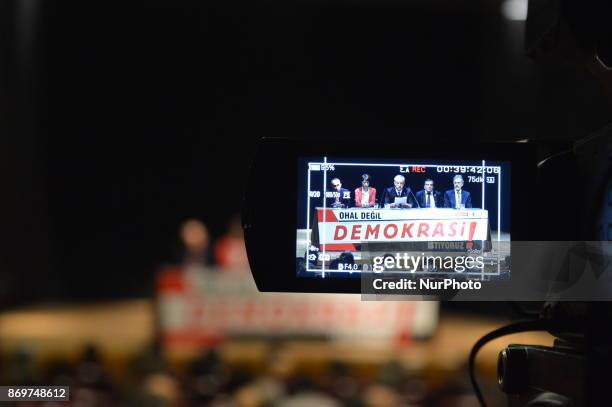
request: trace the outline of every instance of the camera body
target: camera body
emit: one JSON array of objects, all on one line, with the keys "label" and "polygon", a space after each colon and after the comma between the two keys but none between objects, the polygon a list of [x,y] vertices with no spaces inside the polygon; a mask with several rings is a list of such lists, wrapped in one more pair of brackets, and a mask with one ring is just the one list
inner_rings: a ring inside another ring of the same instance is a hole
[{"label": "camera body", "polygon": [[[391,254],[396,262],[404,260],[404,253],[439,253],[460,252],[485,253],[498,250],[497,241],[509,248],[513,241],[537,240],[539,213],[542,195],[538,195],[538,160],[536,146],[531,143],[473,143],[456,141],[432,143],[412,141],[419,138],[403,134],[376,134],[373,138],[350,137],[320,140],[313,138],[292,139],[262,138],[250,171],[243,209],[243,223],[247,251],[253,276],[259,291],[346,293],[363,293],[366,279],[379,277],[374,268],[386,254]],[[472,280],[464,265],[462,270],[447,272],[440,267],[420,267],[407,277],[437,279],[451,275],[452,279]],[[429,197],[426,180],[435,183],[435,189]],[[403,269],[392,275],[396,279],[407,276]],[[364,175],[370,181],[362,185]]]}]

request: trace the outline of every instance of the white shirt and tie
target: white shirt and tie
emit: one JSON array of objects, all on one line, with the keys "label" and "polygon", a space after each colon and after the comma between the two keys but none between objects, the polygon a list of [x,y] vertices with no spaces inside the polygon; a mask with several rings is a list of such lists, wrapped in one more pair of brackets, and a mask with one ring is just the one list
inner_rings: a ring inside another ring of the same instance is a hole
[{"label": "white shirt and tie", "polygon": [[461,203],[461,190],[455,190],[455,206],[456,208],[460,207]]},{"label": "white shirt and tie", "polygon": [[366,191],[362,189],[362,194],[361,203],[362,207],[368,207],[369,205],[369,201],[370,191],[369,189]]}]

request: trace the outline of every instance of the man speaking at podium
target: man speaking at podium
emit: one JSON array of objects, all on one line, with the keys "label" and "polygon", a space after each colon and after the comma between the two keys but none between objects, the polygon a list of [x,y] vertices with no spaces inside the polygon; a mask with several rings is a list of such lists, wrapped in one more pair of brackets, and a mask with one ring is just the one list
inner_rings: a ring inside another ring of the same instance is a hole
[{"label": "man speaking at podium", "polygon": [[444,201],[444,206],[447,208],[453,208],[457,209],[468,208],[472,208],[471,197],[470,193],[462,190],[464,183],[463,177],[460,175],[455,175],[453,178],[454,189],[448,190],[446,191]]},{"label": "man speaking at podium", "polygon": [[383,205],[393,208],[411,208],[417,205],[414,199],[414,195],[409,187],[405,186],[405,177],[402,175],[396,175],[394,178],[394,186],[385,189],[383,195]]},{"label": "man speaking at podium", "polygon": [[434,181],[431,179],[426,179],[424,183],[424,189],[416,193],[416,198],[421,208],[438,208],[443,207],[442,197],[440,192],[434,189]]}]

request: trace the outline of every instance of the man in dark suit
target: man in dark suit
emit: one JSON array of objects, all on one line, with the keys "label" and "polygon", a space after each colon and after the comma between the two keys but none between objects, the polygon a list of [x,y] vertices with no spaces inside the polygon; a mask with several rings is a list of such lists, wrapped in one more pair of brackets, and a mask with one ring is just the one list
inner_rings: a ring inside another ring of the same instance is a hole
[{"label": "man in dark suit", "polygon": [[340,178],[333,178],[331,181],[333,191],[327,191],[326,194],[327,203],[327,207],[336,208],[349,208],[351,204],[351,193],[348,189],[342,188],[342,184]]},{"label": "man in dark suit", "polygon": [[472,208],[471,196],[469,192],[462,190],[464,183],[462,175],[455,175],[453,178],[454,189],[448,190],[446,191],[444,199],[444,206],[447,208],[453,208],[457,209],[462,207],[467,208]]},{"label": "man in dark suit", "polygon": [[431,179],[426,179],[424,183],[424,189],[416,193],[416,198],[421,208],[438,208],[443,207],[442,196],[440,192],[434,189],[434,181]]},{"label": "man in dark suit", "polygon": [[[383,193],[383,203],[385,206],[388,205],[392,208],[409,208],[417,206],[414,196],[410,188],[405,185],[405,177],[402,175],[396,175],[394,178],[394,186],[385,189]],[[405,198],[407,203],[401,203],[399,204],[395,203],[396,198]]]}]

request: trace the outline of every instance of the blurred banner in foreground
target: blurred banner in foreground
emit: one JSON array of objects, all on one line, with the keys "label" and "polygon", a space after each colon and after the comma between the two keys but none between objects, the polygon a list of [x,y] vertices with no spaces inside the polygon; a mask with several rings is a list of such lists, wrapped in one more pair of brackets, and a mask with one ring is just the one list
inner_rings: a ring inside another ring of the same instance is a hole
[{"label": "blurred banner in foreground", "polygon": [[198,347],[216,344],[227,339],[246,338],[324,338],[336,340],[365,341],[387,344],[405,344],[414,338],[425,338],[432,335],[438,323],[438,302],[429,301],[361,301],[361,294],[305,294],[259,293],[250,274],[246,272],[222,272],[211,269],[189,269],[184,271],[177,268],[169,268],[158,272],[156,289],[159,327],[164,346]]}]

